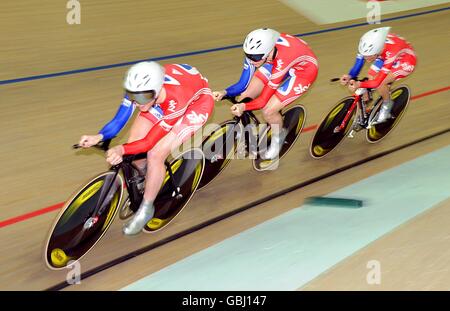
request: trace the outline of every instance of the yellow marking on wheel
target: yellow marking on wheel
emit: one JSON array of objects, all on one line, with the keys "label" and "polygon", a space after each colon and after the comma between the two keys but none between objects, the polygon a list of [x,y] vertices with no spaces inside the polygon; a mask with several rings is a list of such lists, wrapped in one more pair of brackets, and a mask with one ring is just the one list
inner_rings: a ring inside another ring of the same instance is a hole
[{"label": "yellow marking on wheel", "polygon": [[202,162],[199,162],[196,167],[195,170],[195,174],[193,182],[191,187],[191,191],[193,191],[195,188],[200,178],[202,170]]},{"label": "yellow marking on wheel", "polygon": [[403,93],[403,91],[404,90],[400,89],[391,94],[391,99],[393,100],[395,99]]},{"label": "yellow marking on wheel", "polygon": [[85,190],[84,190],[82,194],[78,196],[78,198],[74,201],[72,203],[66,210],[62,218],[61,217],[61,221],[60,225],[66,222],[75,212],[78,208],[90,198],[98,192],[98,191],[102,186],[105,180],[101,180],[96,182]]},{"label": "yellow marking on wheel", "polygon": [[332,110],[329,114],[327,118],[327,120],[325,124],[324,128],[327,128],[334,119],[339,112],[341,111],[344,106],[344,103],[341,103]]},{"label": "yellow marking on wheel", "polygon": [[102,232],[107,227],[113,216],[115,212],[118,207],[118,204],[119,192],[116,192],[110,205],[110,209],[108,213],[107,217],[102,228]]},{"label": "yellow marking on wheel", "polygon": [[261,167],[259,168],[265,168],[271,165],[274,161],[275,160],[263,160],[264,161],[261,161],[259,166]]},{"label": "yellow marking on wheel", "polygon": [[[178,159],[176,162],[171,165],[172,173],[175,174],[175,173],[179,168],[181,165],[183,161],[183,159]],[[163,186],[165,185],[168,180],[170,176],[168,171],[166,171],[166,173],[164,181],[162,185]]]},{"label": "yellow marking on wheel", "polygon": [[51,263],[54,267],[61,268],[59,267],[64,267],[71,258],[71,257],[66,255],[66,254],[63,250],[59,248],[56,248],[51,251],[50,260],[51,258]]},{"label": "yellow marking on wheel", "polygon": [[322,156],[325,152],[325,150],[319,145],[315,145],[317,146],[314,146],[313,150],[314,154],[318,156]]},{"label": "yellow marking on wheel", "polygon": [[301,129],[303,125],[304,121],[304,114],[302,109],[301,115],[300,113],[299,120],[297,125],[296,132],[295,131],[296,135]]},{"label": "yellow marking on wheel", "polygon": [[382,137],[382,134],[377,132],[376,128],[374,127],[376,126],[372,126],[369,130],[369,137],[373,139],[373,140],[377,140]]},{"label": "yellow marking on wheel", "polygon": [[228,128],[228,126],[224,127],[219,129],[212,135],[211,136],[208,140],[209,141],[214,141],[221,136],[227,132]]},{"label": "yellow marking on wheel", "polygon": [[147,223],[147,227],[151,230],[153,230],[153,231],[158,229],[165,225],[168,221],[167,219],[161,219],[154,217]]}]

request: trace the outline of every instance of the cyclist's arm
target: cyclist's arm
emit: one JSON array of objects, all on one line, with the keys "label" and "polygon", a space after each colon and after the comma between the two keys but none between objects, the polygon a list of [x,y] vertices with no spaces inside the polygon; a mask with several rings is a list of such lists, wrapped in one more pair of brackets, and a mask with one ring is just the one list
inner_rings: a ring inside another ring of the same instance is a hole
[{"label": "cyclist's arm", "polygon": [[355,62],[353,66],[350,70],[348,74],[352,78],[354,78],[358,76],[363,66],[365,61],[363,56],[361,54],[357,54],[357,56]]},{"label": "cyclist's arm", "polygon": [[124,154],[136,154],[146,152],[152,149],[172,128],[175,124],[183,115],[173,118],[167,119],[169,118],[164,118],[154,125],[144,138],[133,142],[124,144],[123,146]]},{"label": "cyclist's arm", "polygon": [[379,71],[380,71],[384,64],[384,60],[380,58],[377,58],[374,62],[370,67],[368,74],[370,76],[375,77]]},{"label": "cyclist's arm", "polygon": [[247,88],[250,81],[255,71],[255,66],[251,64],[249,60],[245,58],[242,72],[240,78],[238,82],[226,88],[227,95],[233,97],[238,95],[242,93]]},{"label": "cyclist's arm", "polygon": [[257,110],[263,108],[276,91],[279,85],[283,80],[286,72],[288,72],[289,68],[285,68],[281,71],[277,70],[278,66],[278,60],[275,60],[272,69],[271,77],[267,84],[263,88],[261,94],[256,98],[250,102],[245,105],[245,110]]},{"label": "cyclist's arm", "polygon": [[389,73],[392,66],[394,62],[389,63],[391,64],[384,64],[380,70],[379,71],[377,75],[374,79],[366,81],[360,83],[360,87],[363,88],[378,88],[379,86],[383,81]]},{"label": "cyclist's arm", "polygon": [[125,125],[132,115],[134,110],[134,106],[131,101],[126,98],[124,98],[116,114],[113,119],[106,124],[99,132],[103,137],[103,140],[111,139],[117,135]]},{"label": "cyclist's arm", "polygon": [[276,91],[277,85],[274,89],[270,84],[271,84],[270,80],[269,83],[265,85],[261,93],[258,97],[251,101],[245,104],[245,110],[257,110],[263,108],[267,103],[271,97]]}]

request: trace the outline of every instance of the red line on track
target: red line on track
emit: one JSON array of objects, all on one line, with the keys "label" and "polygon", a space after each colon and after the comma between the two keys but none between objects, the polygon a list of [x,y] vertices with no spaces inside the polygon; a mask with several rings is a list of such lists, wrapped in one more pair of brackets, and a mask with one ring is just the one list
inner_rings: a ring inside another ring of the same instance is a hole
[{"label": "red line on track", "polygon": [[60,209],[64,204],[64,202],[62,202],[49,207],[48,207],[28,213],[15,217],[5,220],[0,222],[0,228],[19,222],[35,217],[40,215]]},{"label": "red line on track", "polygon": [[[63,206],[65,202],[63,202],[51,206],[18,216],[5,220],[0,222],[0,228],[33,218],[40,215],[54,211],[59,209]],[[442,92],[450,90],[450,86],[422,93],[411,97],[411,100],[415,100],[424,97],[436,94]],[[318,127],[318,124],[304,128],[302,132],[307,132],[312,131]]]}]

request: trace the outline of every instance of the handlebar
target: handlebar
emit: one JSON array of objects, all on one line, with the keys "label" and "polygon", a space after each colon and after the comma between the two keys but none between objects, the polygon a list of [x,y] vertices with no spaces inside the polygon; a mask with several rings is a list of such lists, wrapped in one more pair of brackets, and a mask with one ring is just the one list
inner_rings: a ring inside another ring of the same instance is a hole
[{"label": "handlebar", "polygon": [[227,100],[231,102],[232,104],[247,103],[253,100],[252,98],[247,97],[241,100],[242,101],[237,101],[236,97],[226,96],[225,96],[221,99],[223,100]]},{"label": "handlebar", "polygon": [[[350,80],[360,81],[358,82],[363,82],[369,80],[369,78],[367,77],[361,78],[363,79],[358,79],[358,77],[356,77]],[[341,78],[338,77],[330,79],[330,82],[337,82],[341,80],[339,79]]]},{"label": "handlebar", "polygon": [[[109,145],[110,145],[112,139],[107,139],[109,140],[101,141],[97,144],[91,147],[94,147],[101,150],[106,151],[109,149]],[[77,149],[82,148],[82,146],[78,144],[74,144],[72,147],[73,149]]]},{"label": "handlebar", "polygon": [[[146,152],[142,152],[144,153],[125,155],[123,157],[123,162],[127,162],[129,163],[135,160],[143,159],[146,158],[147,154]],[[112,140],[112,138],[104,141],[101,141],[97,144],[91,147],[93,147],[99,149],[105,152],[109,149],[109,146]],[[71,146],[73,149],[77,149],[82,148],[79,144],[75,144]]]}]

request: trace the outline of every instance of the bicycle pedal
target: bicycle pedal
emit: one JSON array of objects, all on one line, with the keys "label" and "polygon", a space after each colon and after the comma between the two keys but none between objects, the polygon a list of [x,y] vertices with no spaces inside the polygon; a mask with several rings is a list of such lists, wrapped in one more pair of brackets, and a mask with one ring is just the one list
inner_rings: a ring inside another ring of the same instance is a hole
[{"label": "bicycle pedal", "polygon": [[352,129],[347,136],[350,138],[354,138],[354,132],[356,132]]}]

